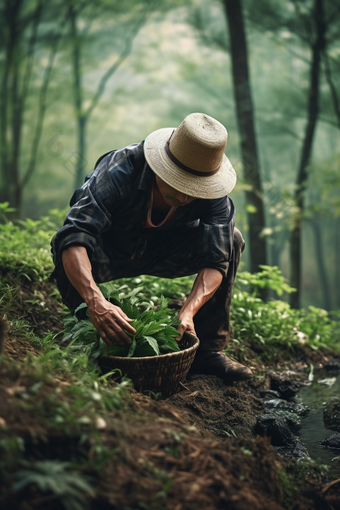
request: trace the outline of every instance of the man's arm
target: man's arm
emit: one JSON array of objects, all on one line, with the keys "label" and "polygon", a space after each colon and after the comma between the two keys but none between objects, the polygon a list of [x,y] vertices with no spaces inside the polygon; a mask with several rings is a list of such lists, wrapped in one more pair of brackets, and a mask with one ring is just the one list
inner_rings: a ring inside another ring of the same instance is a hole
[{"label": "man's arm", "polygon": [[91,264],[85,247],[77,245],[73,245],[62,251],[62,260],[65,272],[69,280],[84,300],[88,307],[90,316],[94,326],[98,330],[103,341],[108,345],[112,345],[112,342],[120,345],[131,344],[131,338],[126,334],[125,330],[132,334],[136,333],[135,329],[129,324],[130,318],[128,318],[121,308],[112,304],[105,299],[96,284],[93,278]]},{"label": "man's arm", "polygon": [[211,298],[222,283],[223,275],[219,270],[212,268],[204,268],[198,273],[192,289],[188,297],[179,313],[178,318],[181,322],[177,328],[182,335],[186,331],[195,335],[196,335],[193,320],[193,318],[200,308]]},{"label": "man's arm", "polygon": [[207,266],[199,272],[194,284],[191,292],[179,313],[178,317],[181,322],[177,329],[182,334],[186,331],[195,334],[193,319],[198,310],[211,298],[222,283],[223,273],[227,272],[233,244],[233,235],[235,220],[235,209],[232,200],[227,196],[220,199],[210,200],[206,201],[205,207],[201,217],[200,227],[201,229],[203,253],[202,254],[202,264]]}]

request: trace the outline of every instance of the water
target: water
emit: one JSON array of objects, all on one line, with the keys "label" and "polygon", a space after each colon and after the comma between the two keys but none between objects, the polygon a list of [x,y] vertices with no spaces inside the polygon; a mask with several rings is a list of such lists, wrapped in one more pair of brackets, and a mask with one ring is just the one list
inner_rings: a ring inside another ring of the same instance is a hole
[{"label": "water", "polygon": [[338,462],[335,458],[340,456],[340,449],[330,449],[320,446],[320,442],[336,432],[325,428],[323,421],[323,404],[330,401],[331,397],[340,396],[340,375],[336,377],[334,382],[331,386],[318,382],[324,378],[333,379],[330,375],[321,372],[315,380],[310,385],[302,387],[299,392],[298,397],[310,410],[309,414],[301,420],[301,429],[299,433],[301,441],[308,450],[310,457],[321,464],[325,464],[331,467],[329,473],[331,478],[340,478],[340,458]]}]

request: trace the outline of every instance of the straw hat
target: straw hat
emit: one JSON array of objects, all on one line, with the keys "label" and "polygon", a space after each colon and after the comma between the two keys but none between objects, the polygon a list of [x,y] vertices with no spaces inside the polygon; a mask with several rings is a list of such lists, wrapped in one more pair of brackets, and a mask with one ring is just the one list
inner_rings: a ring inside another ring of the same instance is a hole
[{"label": "straw hat", "polygon": [[220,198],[230,193],[236,184],[236,174],[229,160],[224,153],[228,137],[227,131],[222,124],[210,116],[200,113],[192,113],[185,118],[178,128],[165,128],[154,131],[145,139],[144,152],[147,162],[153,171],[166,183],[182,193],[198,198],[211,199]]}]

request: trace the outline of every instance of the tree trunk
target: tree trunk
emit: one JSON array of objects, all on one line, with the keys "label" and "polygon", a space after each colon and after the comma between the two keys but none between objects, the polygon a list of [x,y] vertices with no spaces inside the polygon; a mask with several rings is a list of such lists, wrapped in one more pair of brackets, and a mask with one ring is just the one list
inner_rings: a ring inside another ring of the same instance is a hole
[{"label": "tree trunk", "polygon": [[304,193],[306,189],[308,176],[307,169],[311,155],[316,124],[318,115],[319,105],[319,93],[320,67],[321,55],[325,46],[325,27],[323,13],[323,0],[314,0],[314,23],[316,35],[315,40],[312,44],[312,59],[310,71],[310,79],[307,122],[296,184],[295,199],[298,209],[298,213],[295,218],[293,228],[291,233],[290,254],[290,285],[298,290],[290,295],[290,303],[293,308],[300,308],[301,292],[302,239],[302,219],[304,211]]},{"label": "tree trunk", "polygon": [[6,53],[1,84],[0,105],[0,138],[1,170],[0,201],[7,201],[17,210],[12,216],[19,216],[21,205],[23,188],[27,181],[21,183],[19,166],[22,135],[24,124],[24,115],[32,68],[38,27],[41,19],[43,0],[38,1],[28,16],[24,9],[26,3],[22,0],[15,0],[6,3],[1,21],[1,27],[3,38],[3,45]]},{"label": "tree trunk", "polygon": [[69,14],[72,44],[72,58],[73,80],[73,88],[74,106],[78,130],[77,131],[77,147],[74,182],[75,189],[81,187],[83,183],[83,170],[85,159],[86,122],[86,117],[83,111],[83,99],[81,77],[81,61],[80,40],[77,28],[77,13],[72,2],[70,1]]},{"label": "tree trunk", "polygon": [[3,43],[5,50],[5,59],[1,84],[0,105],[0,140],[1,168],[2,184],[0,187],[0,197],[2,201],[9,202],[12,207],[13,203],[12,197],[13,189],[12,179],[13,175],[11,166],[12,146],[8,136],[11,131],[11,127],[9,115],[9,104],[11,104],[11,83],[12,68],[16,58],[16,51],[18,36],[17,26],[21,5],[21,0],[16,0],[11,4],[7,4],[4,10],[4,20],[2,24],[4,29],[3,38]]},{"label": "tree trunk", "polygon": [[78,116],[78,136],[76,160],[75,188],[81,187],[84,181],[84,169],[87,163],[85,158],[86,150],[85,144],[86,138],[87,117],[84,115]]},{"label": "tree trunk", "polygon": [[252,186],[252,191],[246,191],[246,202],[248,206],[247,216],[249,228],[249,244],[251,272],[260,271],[259,265],[267,263],[265,239],[259,236],[265,225],[265,219],[257,149],[253,113],[253,108],[249,78],[247,48],[243,18],[241,0],[223,0],[229,28],[234,90],[238,124],[241,141],[241,151],[245,178]]},{"label": "tree trunk", "polygon": [[11,173],[11,186],[10,188],[11,204],[16,210],[16,215],[20,217],[21,197],[19,167],[19,160],[21,136],[22,124],[22,111],[20,107],[19,93],[18,86],[19,88],[18,63],[16,60],[12,68],[12,77],[11,90],[12,96],[11,100],[12,116],[12,136],[11,159],[10,163]]},{"label": "tree trunk", "polygon": [[274,242],[271,246],[271,254],[272,256],[271,261],[271,265],[275,266],[280,267],[280,259],[284,249],[287,240],[289,236],[289,234],[287,230],[282,230],[284,231],[276,232],[273,237]]},{"label": "tree trunk", "polygon": [[340,242],[339,219],[337,217],[335,220],[335,231],[334,235],[335,239],[335,286],[336,292],[335,297],[336,309],[340,309],[340,267],[339,263],[340,243]]},{"label": "tree trunk", "polygon": [[309,223],[313,230],[314,235],[315,249],[317,264],[319,275],[319,279],[322,291],[323,299],[323,306],[327,311],[331,311],[331,304],[330,291],[327,274],[326,267],[324,259],[324,254],[322,238],[322,231],[319,224],[318,220],[311,220]]}]

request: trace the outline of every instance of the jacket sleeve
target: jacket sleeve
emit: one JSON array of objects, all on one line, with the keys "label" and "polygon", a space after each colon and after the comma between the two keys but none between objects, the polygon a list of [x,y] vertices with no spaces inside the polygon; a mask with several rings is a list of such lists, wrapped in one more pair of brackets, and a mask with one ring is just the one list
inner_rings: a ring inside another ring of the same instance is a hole
[{"label": "jacket sleeve", "polygon": [[115,215],[129,194],[135,179],[140,173],[144,161],[143,142],[136,144],[132,144],[119,151],[112,151],[100,159],[99,164],[80,189],[76,190],[71,200],[71,208],[66,218],[63,226],[56,234],[52,240],[52,250],[55,266],[59,263],[62,251],[72,245],[80,245],[86,248],[90,259],[95,249],[98,239],[105,231],[109,230],[114,219]]},{"label": "jacket sleeve", "polygon": [[77,200],[71,208],[66,218],[63,226],[56,234],[52,240],[52,250],[55,265],[57,265],[60,259],[62,251],[68,247],[76,244],[84,246],[87,250],[90,258],[95,248],[96,240],[100,234],[109,228],[111,224],[111,217],[113,209],[119,204],[120,198],[120,194],[109,174],[110,162],[110,156],[106,156],[102,161],[89,180],[85,182],[83,186],[76,191]]},{"label": "jacket sleeve", "polygon": [[207,205],[205,208],[201,217],[200,226],[202,233],[202,260],[205,267],[212,267],[217,269],[224,275],[227,273],[230,260],[232,256],[235,221],[235,209],[232,200],[227,196],[220,199],[212,200],[207,201]]}]

